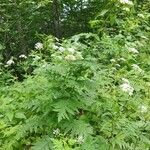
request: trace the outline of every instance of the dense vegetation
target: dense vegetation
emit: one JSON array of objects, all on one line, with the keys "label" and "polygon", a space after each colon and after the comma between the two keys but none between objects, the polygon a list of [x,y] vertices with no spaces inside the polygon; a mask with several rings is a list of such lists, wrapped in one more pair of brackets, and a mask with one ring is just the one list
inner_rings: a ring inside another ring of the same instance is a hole
[{"label": "dense vegetation", "polygon": [[0,150],[150,150],[150,144],[150,48],[150,15],[149,11],[150,5],[150,0],[104,0],[61,0],[35,0],[1,0],[0,5],[0,62]]}]

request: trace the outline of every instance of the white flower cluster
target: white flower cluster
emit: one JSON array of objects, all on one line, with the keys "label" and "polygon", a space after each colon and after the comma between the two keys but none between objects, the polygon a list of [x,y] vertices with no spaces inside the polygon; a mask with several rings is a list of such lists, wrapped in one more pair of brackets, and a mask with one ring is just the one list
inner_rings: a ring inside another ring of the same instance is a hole
[{"label": "white flower cluster", "polygon": [[73,55],[67,54],[69,55],[65,56],[65,60],[71,61],[69,60],[74,61],[76,60],[76,57]]},{"label": "white flower cluster", "polygon": [[[116,59],[119,61],[125,62],[126,60],[126,59],[122,57],[120,58]],[[110,59],[110,62],[115,63],[117,61],[114,59]]]},{"label": "white flower cluster", "polygon": [[136,64],[133,64],[131,65],[133,69],[134,70],[138,72],[141,73],[145,72]]},{"label": "white flower cluster", "polygon": [[67,49],[68,51],[69,52],[73,54],[75,53],[75,49],[73,48],[69,48]]},{"label": "white flower cluster", "polygon": [[55,50],[59,49],[59,46],[58,46],[54,44],[54,45],[51,47]]},{"label": "white flower cluster", "polygon": [[130,83],[128,79],[124,78],[122,78],[122,81],[125,83]]},{"label": "white flower cluster", "polygon": [[111,63],[115,63],[117,61],[114,59],[110,59],[110,61]]},{"label": "white flower cluster", "polygon": [[75,55],[71,54],[68,54],[65,58],[65,60],[71,61],[80,60],[84,59],[81,53],[82,52],[76,52],[76,54]]},{"label": "white flower cluster", "polygon": [[133,5],[133,2],[129,0],[120,0],[120,3],[124,4]]},{"label": "white flower cluster", "polygon": [[128,93],[130,96],[133,95],[134,89],[130,84],[129,80],[124,78],[122,78],[123,84],[120,85],[121,90],[124,92]]},{"label": "white flower cluster", "polygon": [[27,56],[23,54],[22,54],[18,57],[20,58],[27,59]]},{"label": "white flower cluster", "polygon": [[140,107],[139,105],[139,109],[141,113],[145,113],[149,110],[148,109],[145,105],[141,105]]},{"label": "white flower cluster", "polygon": [[5,63],[9,66],[13,65],[15,62],[14,63],[13,59],[11,59],[9,60]]},{"label": "white flower cluster", "polygon": [[77,138],[77,143],[82,144],[84,141],[84,137],[81,135],[80,134]]},{"label": "white flower cluster", "polygon": [[118,63],[123,63],[127,60],[125,58],[121,57],[122,58],[114,59],[110,59],[110,62],[115,66],[111,68],[114,72],[115,71],[122,66]]},{"label": "white flower cluster", "polygon": [[39,42],[35,44],[35,49],[39,49],[37,50],[43,49],[43,44]]},{"label": "white flower cluster", "polygon": [[123,10],[127,12],[131,11],[130,10],[128,7],[124,7]]},{"label": "white flower cluster", "polygon": [[131,48],[128,48],[128,51],[134,54],[138,54],[139,53],[137,49],[133,48],[129,47]]},{"label": "white flower cluster", "polygon": [[70,53],[74,54],[75,53],[75,49],[71,47],[69,48],[65,48],[61,46],[62,47],[55,46],[54,46],[56,50],[57,48],[60,52],[64,52],[65,50],[69,52]]},{"label": "white flower cluster", "polygon": [[120,66],[121,68],[120,64],[116,64],[115,66],[119,68]]},{"label": "white flower cluster", "polygon": [[59,135],[60,133],[60,129],[58,128],[56,129],[54,129],[53,132],[54,135]]},{"label": "white flower cluster", "polygon": [[142,14],[138,14],[137,16],[143,19],[146,17]]},{"label": "white flower cluster", "polygon": [[118,61],[120,61],[125,62],[126,60],[125,59],[121,57],[121,58],[118,59]]},{"label": "white flower cluster", "polygon": [[53,47],[53,49],[57,50],[63,54],[62,56],[58,55],[60,56],[56,55],[60,53],[57,53],[57,52],[51,55],[53,57],[57,59],[62,60],[63,59],[63,55],[65,55],[64,58],[65,60],[70,61],[80,60],[84,59],[81,52],[76,51],[76,48],[72,47],[65,48],[62,46],[58,46],[54,44]]},{"label": "white flower cluster", "polygon": [[65,48],[64,47],[60,47],[57,49],[61,52],[64,52],[65,50]]},{"label": "white flower cluster", "polygon": [[75,53],[75,49],[71,47],[69,48],[65,48],[61,46],[60,47],[56,45],[53,45],[53,49],[58,50],[61,52],[67,51],[73,54]]},{"label": "white flower cluster", "polygon": [[[74,48],[70,47],[71,48],[66,48],[66,49],[62,47],[60,47],[57,49],[61,52],[67,51],[66,52],[67,54],[64,58],[65,60],[70,61],[80,60],[84,59],[81,52],[76,51]],[[54,55],[55,55],[55,54],[54,53]],[[53,56],[53,55],[52,54],[52,56]]]}]

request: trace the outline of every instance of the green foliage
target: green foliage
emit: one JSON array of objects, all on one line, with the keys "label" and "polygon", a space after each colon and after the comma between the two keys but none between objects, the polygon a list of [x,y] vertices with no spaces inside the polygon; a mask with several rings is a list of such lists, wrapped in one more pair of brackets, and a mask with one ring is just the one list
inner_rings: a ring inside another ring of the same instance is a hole
[{"label": "green foliage", "polygon": [[[55,42],[51,37],[47,37],[44,41],[44,49],[38,51],[30,56],[38,55],[43,59],[45,55],[45,60],[36,62],[29,57],[26,61],[33,62],[37,67],[34,71],[32,76],[28,76],[23,82],[19,82],[5,88],[1,88],[3,92],[0,99],[1,104],[0,108],[1,118],[0,124],[1,144],[1,149],[43,149],[47,150],[52,149],[56,150],[87,149],[91,150],[98,149],[105,150],[118,149],[116,150],[135,149],[148,149],[150,144],[149,139],[149,102],[149,82],[150,78],[147,63],[149,56],[142,49],[146,46],[137,45],[138,41],[131,42],[122,40],[119,35],[112,38],[106,34],[101,40],[95,35],[91,34],[83,34],[75,36],[68,40]],[[121,85],[126,83],[131,87],[127,90],[122,89]],[[139,44],[149,44],[146,39]],[[140,66],[136,68],[133,64]],[[130,46],[136,46],[136,49],[132,47]],[[46,54],[50,55],[49,59]],[[141,60],[145,57],[144,61]]]},{"label": "green foliage", "polygon": [[[3,14],[0,29],[1,33],[0,50],[0,144],[0,150],[104,150],[149,150],[150,146],[150,68],[149,16],[149,5],[148,0],[142,1],[137,0],[133,1],[114,0],[108,1],[95,0],[91,1],[58,1],[40,0],[36,1],[32,0],[22,1],[18,0],[14,1],[6,1],[2,0],[0,7]],[[62,36],[67,37],[76,33],[80,33],[69,38],[63,39],[58,39],[58,36]],[[92,29],[97,34],[80,32],[84,31],[89,32]],[[50,33],[57,36],[46,35]],[[91,24],[91,29],[88,25]]]}]

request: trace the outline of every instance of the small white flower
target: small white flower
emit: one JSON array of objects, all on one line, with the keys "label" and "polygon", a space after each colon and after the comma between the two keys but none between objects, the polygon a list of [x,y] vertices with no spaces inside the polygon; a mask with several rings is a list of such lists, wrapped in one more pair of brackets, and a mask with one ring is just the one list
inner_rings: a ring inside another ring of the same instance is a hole
[{"label": "small white flower", "polygon": [[61,52],[64,52],[65,50],[65,48],[61,47],[60,46],[58,50]]},{"label": "small white flower", "polygon": [[59,50],[59,46],[55,45],[53,45],[53,49],[57,50],[58,48]]},{"label": "small white flower", "polygon": [[124,78],[122,78],[122,80],[124,83],[128,83],[129,84],[130,83],[128,79]]},{"label": "small white flower", "polygon": [[136,64],[132,64],[131,67],[132,65],[133,70],[137,71],[141,73],[144,71]]},{"label": "small white flower", "polygon": [[18,57],[21,58],[27,59],[26,58],[28,57],[26,55],[22,54]]},{"label": "small white flower", "polygon": [[75,61],[76,59],[77,58],[73,55],[68,55],[64,58],[67,60]]},{"label": "small white flower", "polygon": [[35,49],[39,49],[37,50],[43,49],[43,44],[39,42],[35,44]]},{"label": "small white flower", "polygon": [[143,14],[138,14],[138,18],[139,17],[143,19],[145,18]]},{"label": "small white flower", "polygon": [[111,59],[110,62],[115,63],[117,61],[115,59]]},{"label": "small white flower", "polygon": [[131,10],[127,7],[125,7],[122,9],[128,12]]},{"label": "small white flower", "polygon": [[116,67],[121,67],[120,64],[116,64]]},{"label": "small white flower", "polygon": [[142,35],[141,38],[147,40],[149,40],[146,36]]},{"label": "small white flower", "polygon": [[9,66],[10,66],[16,62],[12,61],[14,60],[12,59],[9,60],[5,63]]},{"label": "small white flower", "polygon": [[139,53],[137,49],[133,48],[128,48],[128,51],[132,53],[137,54]]},{"label": "small white flower", "polygon": [[84,141],[84,137],[81,135],[80,134],[77,138],[77,143],[82,144]]},{"label": "small white flower", "polygon": [[74,48],[68,48],[67,50],[73,54],[74,54],[75,50]]},{"label": "small white flower", "polygon": [[120,58],[117,60],[125,62],[126,60],[124,58]]},{"label": "small white flower", "polygon": [[139,107],[141,113],[145,113],[149,110],[148,109],[146,106],[142,105]]},{"label": "small white flower", "polygon": [[124,83],[120,85],[121,90],[124,92],[128,93],[130,97],[132,95],[133,95],[134,88],[129,84],[131,83]]},{"label": "small white flower", "polygon": [[124,4],[133,5],[133,2],[129,0],[120,0],[120,3]]},{"label": "small white flower", "polygon": [[56,129],[54,129],[53,132],[54,135],[59,135],[60,131],[60,129],[58,128]]}]

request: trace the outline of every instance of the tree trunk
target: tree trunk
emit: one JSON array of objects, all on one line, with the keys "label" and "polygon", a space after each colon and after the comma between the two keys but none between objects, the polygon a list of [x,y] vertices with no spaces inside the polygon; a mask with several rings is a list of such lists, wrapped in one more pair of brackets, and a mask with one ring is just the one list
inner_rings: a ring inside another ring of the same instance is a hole
[{"label": "tree trunk", "polygon": [[55,37],[60,38],[61,38],[61,32],[60,17],[60,5],[59,0],[53,0],[52,7],[52,9],[53,13],[52,11],[53,15],[53,32]]}]

